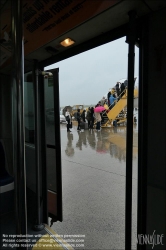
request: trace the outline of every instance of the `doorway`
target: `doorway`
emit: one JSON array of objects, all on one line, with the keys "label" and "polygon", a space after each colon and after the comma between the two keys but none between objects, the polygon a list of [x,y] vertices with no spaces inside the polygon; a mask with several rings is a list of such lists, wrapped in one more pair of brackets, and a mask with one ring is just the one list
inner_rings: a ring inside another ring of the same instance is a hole
[{"label": "doorway", "polygon": [[[63,203],[64,219],[62,223],[58,222],[53,225],[53,228],[57,233],[66,237],[75,248],[84,249],[116,249],[125,249],[125,187],[126,155],[126,126],[121,125],[116,127],[111,127],[103,128],[100,132],[85,130],[82,132],[77,132],[77,122],[73,121],[72,133],[67,133],[66,124],[61,124],[62,175],[63,191]],[[61,111],[66,106],[84,105],[85,109],[92,106],[94,107],[103,97],[107,95],[108,91],[115,86],[116,82],[125,80],[127,75],[128,46],[125,42],[125,38],[120,39],[50,66],[44,69],[48,69],[56,67],[60,67],[60,103]],[[132,239],[132,247],[136,250],[137,218],[137,168],[138,146],[138,106],[134,111],[137,121],[134,125],[133,144],[133,199],[132,230],[133,234]],[[138,48],[136,48],[135,65],[135,75],[137,78],[135,87],[138,87]],[[75,241],[75,234],[79,243]]]}]

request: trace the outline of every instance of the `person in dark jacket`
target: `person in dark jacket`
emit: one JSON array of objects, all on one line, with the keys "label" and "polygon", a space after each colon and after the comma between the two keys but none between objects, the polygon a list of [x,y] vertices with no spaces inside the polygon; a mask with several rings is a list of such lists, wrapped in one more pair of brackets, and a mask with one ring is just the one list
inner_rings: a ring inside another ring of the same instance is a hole
[{"label": "person in dark jacket", "polygon": [[117,82],[116,86],[117,98],[120,94],[119,82]]},{"label": "person in dark jacket", "polygon": [[111,93],[110,89],[107,95],[108,104],[108,108],[110,105],[110,101],[109,100]]},{"label": "person in dark jacket", "polygon": [[80,125],[81,121],[81,118],[80,109],[77,109],[77,120],[78,124],[77,131],[81,131]]},{"label": "person in dark jacket", "polygon": [[123,82],[121,85],[121,98],[125,93],[125,86]]},{"label": "person in dark jacket", "polygon": [[92,106],[90,110],[91,114],[90,123],[90,127],[88,128],[93,129],[94,125],[94,119],[95,121],[94,114],[94,108]]},{"label": "person in dark jacket", "polygon": [[83,110],[82,115],[81,113],[81,117],[83,121],[83,122],[87,122],[85,120],[85,116],[86,110]]}]

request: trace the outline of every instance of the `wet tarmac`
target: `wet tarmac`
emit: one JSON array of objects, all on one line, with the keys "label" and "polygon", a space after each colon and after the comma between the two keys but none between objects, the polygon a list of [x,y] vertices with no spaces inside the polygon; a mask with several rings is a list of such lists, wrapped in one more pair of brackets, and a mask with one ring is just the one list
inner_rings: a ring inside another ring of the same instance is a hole
[{"label": "wet tarmac", "polygon": [[[71,242],[75,249],[124,249],[125,229],[125,186],[126,164],[126,127],[119,126],[115,128],[104,128],[99,132],[92,130],[84,130],[82,133],[77,131],[76,123],[73,123],[72,133],[67,133],[66,124],[61,124],[61,137],[62,159],[63,204],[63,222],[54,223],[53,228],[59,235],[70,235],[69,239],[73,239],[73,235],[85,235],[84,242],[79,244],[75,242]],[[137,181],[138,129],[137,125],[134,125],[133,140],[133,223],[132,228],[133,236],[132,249],[136,249],[136,205],[137,199],[136,195],[137,189]]]}]

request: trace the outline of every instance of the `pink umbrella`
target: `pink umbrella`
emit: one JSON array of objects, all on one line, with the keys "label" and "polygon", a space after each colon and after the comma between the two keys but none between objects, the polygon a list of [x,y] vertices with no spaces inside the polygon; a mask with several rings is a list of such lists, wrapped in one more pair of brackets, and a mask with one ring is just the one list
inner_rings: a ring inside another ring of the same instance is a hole
[{"label": "pink umbrella", "polygon": [[94,108],[94,112],[100,113],[101,112],[105,110],[106,109],[102,106],[97,106],[99,107]]}]

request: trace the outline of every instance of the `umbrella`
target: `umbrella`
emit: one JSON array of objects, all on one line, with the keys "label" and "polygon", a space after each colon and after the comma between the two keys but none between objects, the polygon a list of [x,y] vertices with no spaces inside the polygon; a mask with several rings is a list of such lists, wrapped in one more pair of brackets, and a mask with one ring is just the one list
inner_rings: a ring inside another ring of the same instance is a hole
[{"label": "umbrella", "polygon": [[65,117],[65,112],[66,112],[68,108],[70,114],[72,111],[72,107],[70,106],[65,106],[65,108],[63,110],[63,114]]},{"label": "umbrella", "polygon": [[94,108],[94,112],[100,113],[101,112],[105,110],[106,109],[102,106],[97,106],[99,107]]}]

